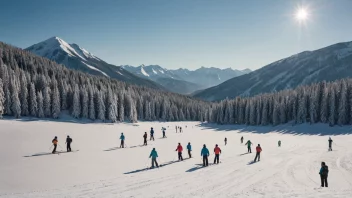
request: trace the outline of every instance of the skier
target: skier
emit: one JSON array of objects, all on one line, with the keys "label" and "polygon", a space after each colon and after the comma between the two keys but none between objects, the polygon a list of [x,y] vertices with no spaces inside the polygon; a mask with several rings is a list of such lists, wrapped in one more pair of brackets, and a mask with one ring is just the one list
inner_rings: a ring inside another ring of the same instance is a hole
[{"label": "skier", "polygon": [[147,144],[147,132],[145,132],[145,134],[143,136],[144,140],[144,144],[142,144],[146,146]]},{"label": "skier", "polygon": [[150,135],[150,142],[151,140],[155,141],[154,136],[154,132],[153,128],[151,128]]},{"label": "skier", "polygon": [[121,133],[120,140],[121,140],[120,147],[120,148],[124,148],[124,143],[125,137],[123,133]]},{"label": "skier", "polygon": [[176,132],[177,134],[177,126],[175,126]]},{"label": "skier", "polygon": [[279,140],[278,143],[278,147],[281,147],[281,140]]},{"label": "skier", "polygon": [[224,143],[225,141],[225,147],[227,144],[227,138],[225,136]]},{"label": "skier", "polygon": [[241,138],[241,145],[243,142],[243,135]]},{"label": "skier", "polygon": [[54,148],[52,152],[54,154],[56,151],[57,146],[58,142],[57,137],[56,135],[52,141]]},{"label": "skier", "polygon": [[187,146],[187,147],[189,158],[191,158],[191,152],[192,150],[190,142],[189,142]]},{"label": "skier", "polygon": [[178,128],[180,129],[180,133],[184,132],[182,131],[182,127]]},{"label": "skier", "polygon": [[71,152],[71,148],[72,138],[71,138],[68,136],[67,136],[65,144],[66,144],[67,148],[67,152]]},{"label": "skier", "polygon": [[201,151],[201,155],[203,158],[203,167],[208,166],[208,162],[209,150],[207,149],[205,144],[204,144],[202,149]]},{"label": "skier", "polygon": [[256,150],[257,154],[256,152],[256,157],[255,157],[254,161],[255,163],[258,157],[258,161],[260,161],[260,154],[262,150],[262,147],[261,149],[260,144],[258,144],[257,148],[256,146]]},{"label": "skier", "polygon": [[214,149],[215,156],[214,160],[214,164],[217,163],[218,165],[219,161],[219,156],[221,152],[221,150],[218,146],[217,143]]},{"label": "skier", "polygon": [[247,145],[248,151],[248,153],[253,153],[251,151],[251,147],[252,143],[249,139],[245,145]]},{"label": "skier", "polygon": [[322,162],[321,164],[321,168],[319,172],[321,179],[321,187],[324,187],[324,183],[326,188],[327,186],[328,188],[328,181],[327,181],[329,170],[328,171],[328,166],[326,166],[325,162]]},{"label": "skier", "polygon": [[160,167],[159,166],[156,159],[158,157],[157,150],[156,152],[155,148],[153,148],[150,154],[149,158],[152,158],[152,167],[150,168],[154,168],[154,164],[156,164],[156,167]]},{"label": "skier", "polygon": [[166,128],[162,127],[163,138],[166,138],[165,132]]},{"label": "skier", "polygon": [[183,161],[182,153],[183,149],[183,148],[179,142],[178,145],[175,151],[178,151],[178,156],[179,162],[180,160]]},{"label": "skier", "polygon": [[329,143],[329,147],[328,151],[332,151],[332,144],[333,140],[331,138],[330,136],[328,141]]}]

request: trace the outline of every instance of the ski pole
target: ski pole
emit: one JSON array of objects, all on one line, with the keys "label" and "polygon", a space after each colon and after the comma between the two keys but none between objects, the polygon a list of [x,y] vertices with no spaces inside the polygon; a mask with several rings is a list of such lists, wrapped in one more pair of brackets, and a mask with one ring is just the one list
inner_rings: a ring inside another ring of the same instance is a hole
[{"label": "ski pole", "polygon": [[52,144],[48,150],[52,150],[51,149],[53,145]]}]

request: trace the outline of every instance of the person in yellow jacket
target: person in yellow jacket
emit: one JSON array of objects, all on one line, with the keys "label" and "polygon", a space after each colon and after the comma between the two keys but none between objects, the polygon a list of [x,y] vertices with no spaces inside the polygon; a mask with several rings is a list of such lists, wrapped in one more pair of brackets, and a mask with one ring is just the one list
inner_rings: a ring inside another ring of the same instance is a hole
[{"label": "person in yellow jacket", "polygon": [[57,137],[56,135],[55,137],[52,141],[54,148],[52,152],[54,154],[56,151],[57,146],[58,142]]}]

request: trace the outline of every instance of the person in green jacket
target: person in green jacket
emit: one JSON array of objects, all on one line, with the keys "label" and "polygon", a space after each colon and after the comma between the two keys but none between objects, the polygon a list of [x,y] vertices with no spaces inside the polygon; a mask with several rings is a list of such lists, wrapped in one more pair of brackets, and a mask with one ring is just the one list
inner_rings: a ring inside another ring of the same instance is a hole
[{"label": "person in green jacket", "polygon": [[252,153],[251,150],[251,145],[253,144],[249,139],[245,145],[247,145],[248,151],[248,153]]},{"label": "person in green jacket", "polygon": [[281,140],[279,140],[278,143],[278,147],[281,147]]},{"label": "person in green jacket", "polygon": [[154,162],[156,165],[156,167],[159,167],[157,162],[156,159],[158,156],[157,152],[154,147],[150,154],[149,158],[152,158],[152,167],[150,168],[154,168]]}]

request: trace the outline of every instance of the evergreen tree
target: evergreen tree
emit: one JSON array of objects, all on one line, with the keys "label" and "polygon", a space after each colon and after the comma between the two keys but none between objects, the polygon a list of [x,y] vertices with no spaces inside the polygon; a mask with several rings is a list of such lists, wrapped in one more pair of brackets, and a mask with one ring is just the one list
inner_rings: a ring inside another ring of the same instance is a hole
[{"label": "evergreen tree", "polygon": [[82,87],[82,89],[80,91],[80,95],[82,110],[82,117],[85,118],[89,118],[89,98],[88,93],[86,87]]},{"label": "evergreen tree", "polygon": [[21,105],[19,97],[19,93],[18,86],[16,84],[16,80],[14,77],[11,81],[11,111],[13,115],[15,118],[19,118],[21,115]]},{"label": "evergreen tree", "polygon": [[34,83],[32,83],[30,84],[29,99],[29,110],[30,115],[34,117],[37,116],[38,111],[37,98],[35,87]]},{"label": "evergreen tree", "polygon": [[52,106],[52,116],[55,120],[56,119],[59,117],[61,109],[60,100],[60,95],[59,90],[56,83],[54,83],[54,88],[52,92],[52,104],[51,102]]},{"label": "evergreen tree", "polygon": [[335,118],[336,114],[336,110],[335,112],[336,104],[335,87],[336,86],[331,86],[330,89],[329,111],[329,124],[330,126],[334,126],[335,125],[336,117]]},{"label": "evergreen tree", "polygon": [[347,86],[345,81],[342,81],[341,85],[340,96],[339,104],[338,117],[338,123],[340,126],[348,123],[348,97]]},{"label": "evergreen tree", "polygon": [[81,110],[80,97],[80,91],[78,85],[76,84],[74,88],[73,97],[72,113],[70,114],[75,118],[79,118],[81,114]]},{"label": "evergreen tree", "polygon": [[94,94],[93,91],[92,87],[89,86],[89,119],[94,120],[96,119],[95,110]]},{"label": "evergreen tree", "polygon": [[2,79],[0,79],[0,118],[2,118],[2,116],[4,113],[5,108],[4,107],[5,98],[4,95],[3,86]]},{"label": "evergreen tree", "polygon": [[50,117],[52,116],[51,107],[51,101],[50,92],[50,88],[46,86],[45,88],[44,86],[43,94],[43,98],[44,112],[44,116],[46,117]]},{"label": "evergreen tree", "polygon": [[39,118],[43,118],[45,116],[44,113],[44,101],[42,93],[39,91],[37,95],[38,103],[37,101],[38,107],[38,111],[37,115]]},{"label": "evergreen tree", "polygon": [[28,106],[28,91],[27,87],[28,83],[27,84],[26,74],[25,76],[24,72],[21,72],[20,89],[20,96],[21,112],[23,116],[27,116],[29,115]]}]

